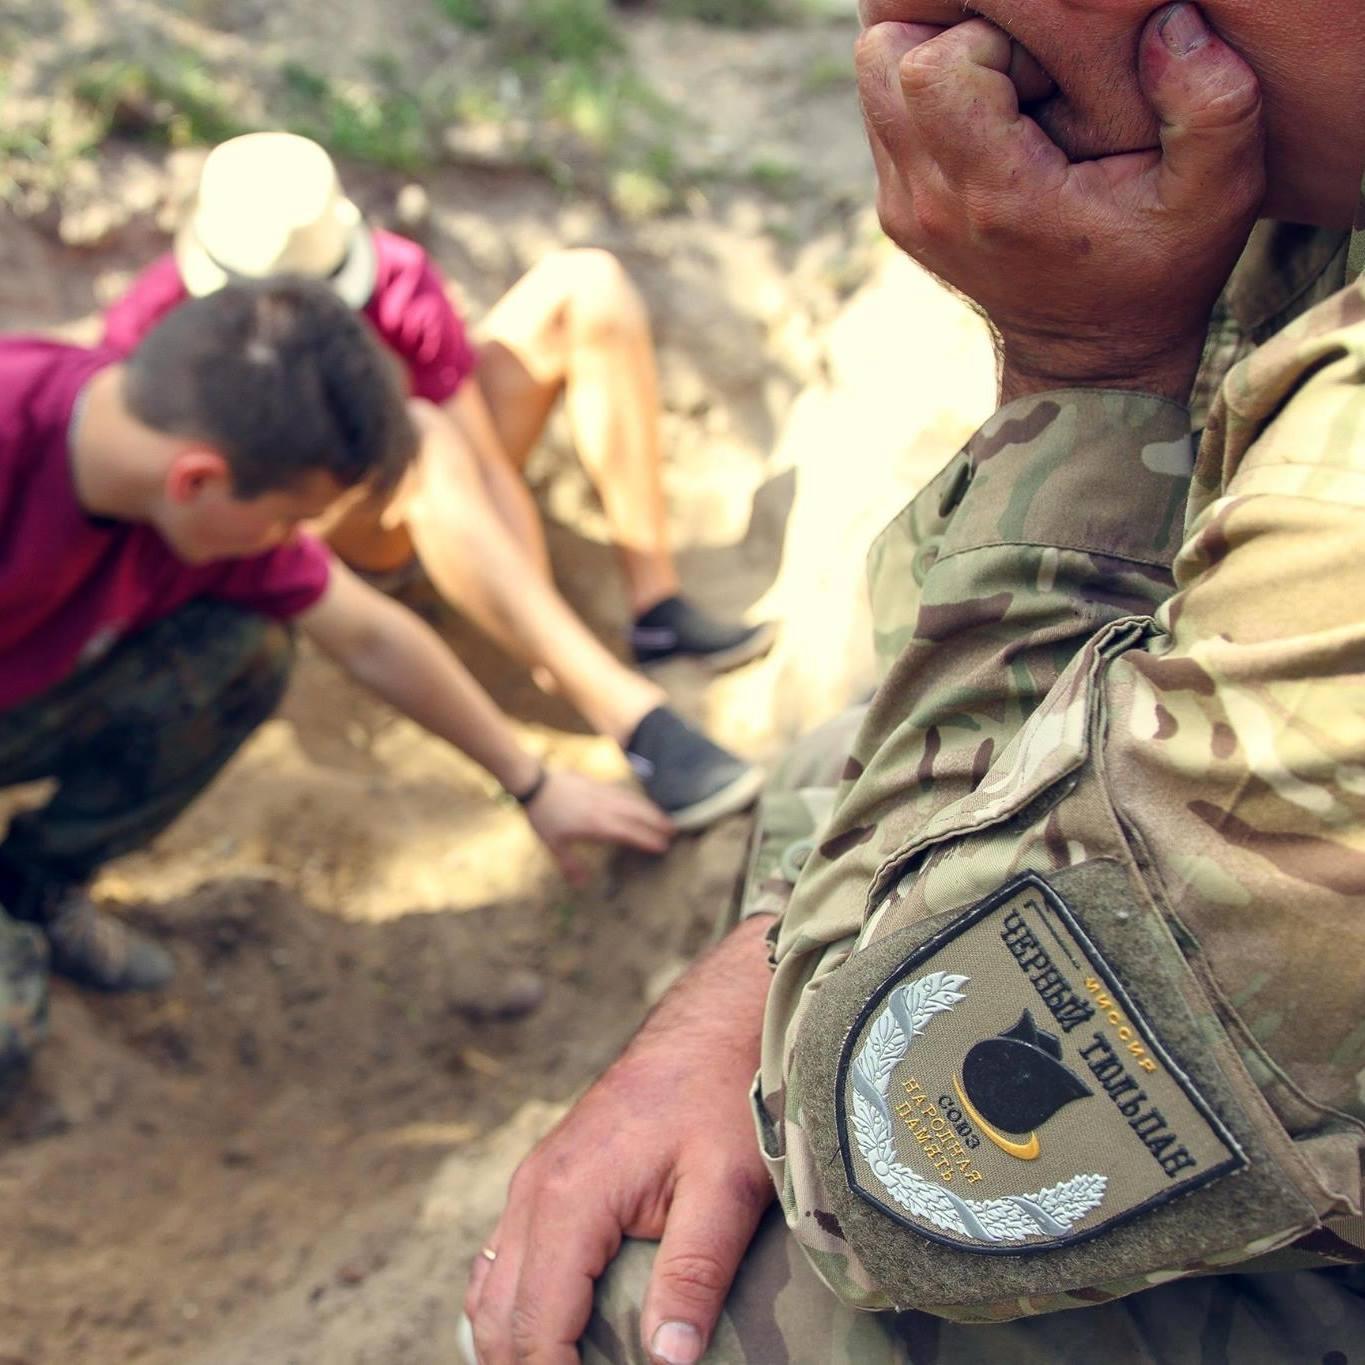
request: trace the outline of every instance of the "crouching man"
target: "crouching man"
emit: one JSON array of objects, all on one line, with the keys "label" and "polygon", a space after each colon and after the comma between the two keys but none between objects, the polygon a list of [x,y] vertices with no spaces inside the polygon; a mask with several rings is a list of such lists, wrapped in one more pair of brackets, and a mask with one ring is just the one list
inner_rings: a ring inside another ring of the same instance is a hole
[{"label": "crouching man", "polygon": [[170,955],[92,904],[84,888],[102,862],[147,843],[194,799],[281,698],[293,656],[292,621],[359,681],[485,767],[524,807],[534,829],[570,876],[578,874],[571,845],[584,838],[663,852],[672,831],[667,816],[640,796],[565,773],[548,774],[518,743],[502,713],[427,625],[409,611],[360,581],[298,527],[400,483],[431,414],[420,400],[406,404],[392,366],[360,320],[322,283],[280,279],[230,287],[175,311],[128,357],[31,337],[0,337],[0,787],[55,777],[52,799],[13,818],[0,845],[0,1078],[25,1059],[42,1031],[44,958],[54,972],[111,992],[159,987],[172,975]]}]

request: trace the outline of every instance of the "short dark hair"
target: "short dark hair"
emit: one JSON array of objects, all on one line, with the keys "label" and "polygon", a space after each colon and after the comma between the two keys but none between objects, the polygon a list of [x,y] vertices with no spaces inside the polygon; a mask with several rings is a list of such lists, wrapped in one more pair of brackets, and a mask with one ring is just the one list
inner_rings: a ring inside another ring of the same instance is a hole
[{"label": "short dark hair", "polygon": [[127,363],[124,398],[134,417],[160,433],[202,440],[220,450],[231,469],[234,492],[243,499],[290,488],[311,471],[329,474],[344,488],[366,483],[382,492],[393,489],[416,451],[417,435],[405,405],[400,368],[366,326],[323,282],[289,276],[233,283],[175,308],[143,339]]}]

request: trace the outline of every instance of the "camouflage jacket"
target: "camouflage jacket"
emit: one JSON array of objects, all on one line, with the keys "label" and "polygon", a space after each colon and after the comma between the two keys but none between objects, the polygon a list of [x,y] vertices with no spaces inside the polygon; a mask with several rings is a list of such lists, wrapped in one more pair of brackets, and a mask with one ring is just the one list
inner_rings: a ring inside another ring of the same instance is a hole
[{"label": "camouflage jacket", "polygon": [[1359,1256],[1365,1114],[1365,663],[1365,286],[1348,284],[1345,234],[1259,229],[1216,314],[1192,410],[1141,394],[1073,389],[1004,406],[881,536],[868,562],[879,645],[893,661],[854,744],[831,816],[771,937],[775,967],[754,1104],[759,1136],[791,1230],[839,1298],[863,1309],[919,1308],[962,1320],[997,1320],[1104,1300],[1173,1277],[1265,1257],[1286,1265]]}]

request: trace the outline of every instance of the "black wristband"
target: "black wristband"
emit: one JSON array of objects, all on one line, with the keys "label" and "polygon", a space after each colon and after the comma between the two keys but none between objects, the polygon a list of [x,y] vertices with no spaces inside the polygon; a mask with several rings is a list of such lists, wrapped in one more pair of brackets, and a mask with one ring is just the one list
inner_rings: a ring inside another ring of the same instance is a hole
[{"label": "black wristband", "polygon": [[515,801],[524,808],[530,805],[540,793],[548,780],[549,776],[548,770],[543,765],[539,765],[537,775],[529,787],[521,793],[508,791]]}]

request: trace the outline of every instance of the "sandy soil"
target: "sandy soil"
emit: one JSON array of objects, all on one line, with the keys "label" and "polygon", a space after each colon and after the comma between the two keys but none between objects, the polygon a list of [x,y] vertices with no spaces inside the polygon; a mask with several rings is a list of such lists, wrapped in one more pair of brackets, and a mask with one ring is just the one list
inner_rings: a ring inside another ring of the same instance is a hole
[{"label": "sandy soil", "polygon": [[[305,657],[287,702],[190,813],[152,848],[110,867],[99,889],[172,946],[180,971],[173,989],[155,1000],[105,1000],[57,987],[51,1038],[20,1101],[0,1119],[0,1365],[448,1363],[463,1272],[518,1157],[622,1044],[646,1008],[704,942],[729,901],[749,830],[743,817],[678,844],[663,861],[603,855],[587,891],[568,891],[513,808],[496,802],[481,772],[366,696],[319,658]],[[590,198],[567,199],[524,171],[463,165],[423,178],[434,209],[428,242],[479,313],[548,245],[589,241],[617,249],[650,299],[661,355],[674,529],[689,590],[717,609],[781,615],[785,637],[768,661],[714,683],[682,668],[665,678],[680,706],[744,751],[763,757],[872,683],[860,565],[869,540],[991,404],[990,348],[974,318],[877,241],[863,145],[848,85],[811,94],[800,72],[847,56],[849,24],[736,36],[642,20],[632,28],[642,61],[667,90],[709,89],[703,138],[742,140],[748,130],[807,170],[812,187],[800,203],[735,186],[697,198],[685,214],[630,225]],[[133,145],[108,145],[72,212],[113,205],[90,247],[63,245],[63,208],[0,219],[0,326],[74,329],[162,246],[171,205],[195,169],[193,152],[163,160]],[[570,597],[607,638],[618,639],[625,615],[590,489],[558,437],[534,458],[557,569]],[[419,593],[415,599],[549,759],[626,781],[620,757],[449,611]],[[347,166],[346,182],[373,217],[388,222],[403,176]],[[545,980],[544,998],[528,1012],[527,971]]]}]

